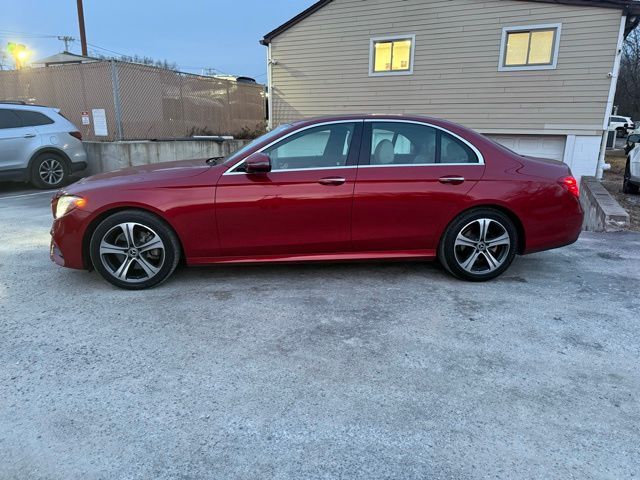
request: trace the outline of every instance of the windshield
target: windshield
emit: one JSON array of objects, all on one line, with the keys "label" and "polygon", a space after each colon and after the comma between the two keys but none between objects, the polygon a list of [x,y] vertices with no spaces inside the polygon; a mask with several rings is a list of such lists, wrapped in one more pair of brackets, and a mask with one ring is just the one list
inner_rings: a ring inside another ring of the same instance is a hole
[{"label": "windshield", "polygon": [[276,128],[257,138],[253,140],[249,143],[229,156],[223,163],[226,164],[232,163],[240,158],[248,151],[254,147],[258,144],[276,137],[280,133],[291,126],[290,124],[282,124]]}]

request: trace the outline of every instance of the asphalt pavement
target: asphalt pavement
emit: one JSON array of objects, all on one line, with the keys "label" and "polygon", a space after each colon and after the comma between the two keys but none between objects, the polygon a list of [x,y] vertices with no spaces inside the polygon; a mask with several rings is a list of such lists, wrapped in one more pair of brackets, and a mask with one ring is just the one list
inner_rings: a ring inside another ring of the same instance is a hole
[{"label": "asphalt pavement", "polygon": [[267,479],[625,479],[640,475],[640,294],[640,233],[584,234],[573,246],[519,258],[504,276],[490,283],[476,284],[454,280],[434,264],[404,263],[213,267],[181,270],[159,288],[138,292],[118,290],[92,273],[59,268],[48,260],[51,193],[15,187],[0,195],[0,479]]}]

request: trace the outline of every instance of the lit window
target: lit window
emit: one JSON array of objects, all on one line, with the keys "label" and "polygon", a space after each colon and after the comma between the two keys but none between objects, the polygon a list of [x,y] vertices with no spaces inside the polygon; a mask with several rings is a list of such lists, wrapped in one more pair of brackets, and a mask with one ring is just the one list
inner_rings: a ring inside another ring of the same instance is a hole
[{"label": "lit window", "polygon": [[561,25],[557,25],[544,25],[529,27],[515,27],[503,29],[503,34],[501,50],[500,70],[519,70],[552,69],[556,68]]},{"label": "lit window", "polygon": [[413,49],[415,37],[411,34],[410,36],[390,37],[377,38],[371,39],[371,51],[370,74],[373,75],[398,74],[408,74],[412,73],[413,67]]}]

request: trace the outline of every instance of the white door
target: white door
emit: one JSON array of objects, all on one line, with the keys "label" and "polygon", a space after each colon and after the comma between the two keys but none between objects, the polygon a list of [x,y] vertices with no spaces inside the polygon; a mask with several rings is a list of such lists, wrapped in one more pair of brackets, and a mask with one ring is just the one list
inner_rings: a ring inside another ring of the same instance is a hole
[{"label": "white door", "polygon": [[566,137],[562,136],[538,135],[486,135],[493,140],[522,155],[552,159],[562,161],[564,160],[564,154]]}]

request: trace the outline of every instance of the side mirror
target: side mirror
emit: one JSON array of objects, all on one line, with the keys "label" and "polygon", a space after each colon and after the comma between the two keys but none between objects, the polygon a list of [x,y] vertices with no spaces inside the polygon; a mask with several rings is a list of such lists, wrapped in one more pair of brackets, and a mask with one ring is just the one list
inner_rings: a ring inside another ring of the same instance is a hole
[{"label": "side mirror", "polygon": [[629,135],[627,140],[629,144],[630,143],[636,143],[640,142],[640,134],[631,134],[633,135]]},{"label": "side mirror", "polygon": [[271,164],[270,159],[268,155],[261,152],[255,152],[247,157],[245,160],[245,169],[247,173],[266,173],[271,171]]}]

